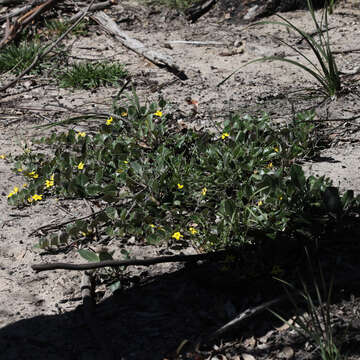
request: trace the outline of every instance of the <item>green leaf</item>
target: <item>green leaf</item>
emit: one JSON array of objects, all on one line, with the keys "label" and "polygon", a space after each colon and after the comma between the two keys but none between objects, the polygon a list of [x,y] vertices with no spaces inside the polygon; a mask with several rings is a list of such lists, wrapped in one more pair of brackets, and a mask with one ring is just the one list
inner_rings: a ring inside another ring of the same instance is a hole
[{"label": "green leaf", "polygon": [[304,186],[306,181],[305,176],[303,170],[300,165],[295,164],[291,166],[290,173],[291,179],[294,184],[300,189],[304,190]]},{"label": "green leaf", "polygon": [[83,249],[79,249],[78,251],[79,255],[85,259],[86,260],[90,262],[98,262],[99,260],[99,258],[97,254],[92,251],[87,250]]}]

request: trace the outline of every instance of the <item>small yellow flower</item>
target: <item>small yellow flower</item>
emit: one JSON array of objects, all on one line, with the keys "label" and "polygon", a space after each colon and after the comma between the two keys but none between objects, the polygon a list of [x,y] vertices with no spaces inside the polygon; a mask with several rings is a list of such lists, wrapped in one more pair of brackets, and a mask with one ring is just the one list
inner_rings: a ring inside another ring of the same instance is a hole
[{"label": "small yellow flower", "polygon": [[271,161],[267,166],[267,168],[271,169],[273,167],[273,163]]},{"label": "small yellow flower", "polygon": [[124,112],[121,113],[121,116],[125,117],[129,114],[128,113],[124,111]]},{"label": "small yellow flower", "polygon": [[77,167],[79,170],[83,170],[84,166],[84,164],[85,163],[81,162],[77,165]]},{"label": "small yellow flower", "polygon": [[279,152],[279,148],[278,147],[274,147],[274,150],[275,152]]},{"label": "small yellow flower", "polygon": [[22,172],[24,170],[22,168],[18,168],[17,170],[18,172]]},{"label": "small yellow flower", "polygon": [[50,181],[54,181],[54,174],[50,176]]},{"label": "small yellow flower", "polygon": [[106,125],[109,125],[107,126],[111,125],[112,121],[113,123],[113,119],[111,116],[110,118],[106,120]]},{"label": "small yellow flower", "polygon": [[160,117],[163,115],[161,111],[159,110],[155,112],[154,115]]},{"label": "small yellow flower", "polygon": [[52,180],[46,180],[45,185],[46,188],[50,188],[50,187],[54,186],[54,181]]},{"label": "small yellow flower", "polygon": [[280,201],[284,199],[283,198],[282,196],[279,196],[279,199]]},{"label": "small yellow flower", "polygon": [[198,232],[194,227],[190,227],[189,230],[193,236],[194,235],[198,233]]},{"label": "small yellow flower", "polygon": [[76,136],[79,137],[85,137],[86,135],[86,133],[84,132],[77,132]]},{"label": "small yellow flower", "polygon": [[177,186],[178,189],[181,189],[185,186],[183,185],[178,183]]},{"label": "small yellow flower", "polygon": [[229,133],[226,132],[221,135],[221,139],[224,140],[228,137],[229,137]]},{"label": "small yellow flower", "polygon": [[264,205],[262,204],[264,203],[260,200],[261,201],[258,201],[257,205],[260,206]]},{"label": "small yellow flower", "polygon": [[26,183],[25,183],[23,184],[23,188],[25,188],[29,185]]},{"label": "small yellow flower", "polygon": [[201,192],[202,196],[205,196],[207,192],[207,188],[205,187],[204,187]]},{"label": "small yellow flower", "polygon": [[36,173],[34,172],[36,171],[31,171],[33,172],[28,173],[28,177],[29,176],[33,178],[36,179],[40,176]]},{"label": "small yellow flower", "polygon": [[42,195],[34,194],[33,196],[28,198],[27,201],[30,203],[34,201],[42,200]]},{"label": "small yellow flower", "polygon": [[172,239],[173,238],[177,240],[181,240],[179,239],[183,237],[183,236],[180,232],[176,232],[172,235]]},{"label": "small yellow flower", "polygon": [[16,186],[12,189],[14,190],[10,192],[7,197],[9,198],[18,193],[19,192],[19,188]]},{"label": "small yellow flower", "polygon": [[3,154],[1,154],[0,157],[0,159],[5,159],[7,157]]},{"label": "small yellow flower", "polygon": [[153,224],[150,224],[148,225],[152,228],[156,228],[157,227]]},{"label": "small yellow flower", "polygon": [[128,161],[124,160],[123,162],[124,164],[128,164]]}]

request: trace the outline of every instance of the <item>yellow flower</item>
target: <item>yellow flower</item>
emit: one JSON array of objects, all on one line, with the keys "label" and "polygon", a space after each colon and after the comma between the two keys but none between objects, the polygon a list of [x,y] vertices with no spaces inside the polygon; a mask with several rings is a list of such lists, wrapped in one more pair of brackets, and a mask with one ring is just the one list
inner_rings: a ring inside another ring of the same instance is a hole
[{"label": "yellow flower", "polygon": [[177,240],[181,240],[179,239],[183,237],[183,236],[180,232],[176,232],[172,235],[172,239],[173,238]]},{"label": "yellow flower", "polygon": [[279,196],[279,199],[280,201],[284,199],[283,198],[282,196]]},{"label": "yellow flower", "polygon": [[34,194],[33,196],[28,198],[27,201],[30,203],[34,201],[42,200],[42,195]]},{"label": "yellow flower", "polygon": [[222,134],[221,137],[222,140],[227,139],[225,138],[229,137],[229,133],[226,132]]},{"label": "yellow flower", "polygon": [[271,169],[273,167],[273,163],[271,161],[267,166],[267,168]]},{"label": "yellow flower", "polygon": [[205,196],[207,192],[207,188],[205,187],[204,187],[201,192],[202,196]]},{"label": "yellow flower", "polygon": [[258,201],[257,205],[260,206],[264,205],[262,204],[264,203],[260,200],[261,201]]},{"label": "yellow flower", "polygon": [[84,132],[77,132],[76,136],[79,137],[85,137],[86,135],[86,133]]},{"label": "yellow flower", "polygon": [[54,186],[54,181],[52,180],[46,180],[45,185],[46,188],[50,188],[50,187]]},{"label": "yellow flower", "polygon": [[128,161],[124,160],[123,162],[124,164],[128,164]]},{"label": "yellow flower", "polygon": [[183,185],[178,183],[177,186],[178,189],[181,189],[185,186]]},{"label": "yellow flower", "polygon": [[278,147],[274,147],[274,150],[275,152],[279,152],[279,148]]},{"label": "yellow flower", "polygon": [[128,113],[124,111],[124,112],[121,113],[121,116],[125,117],[129,114]]},{"label": "yellow flower", "polygon": [[29,185],[26,183],[25,183],[23,184],[23,188],[25,188]]},{"label": "yellow flower", "polygon": [[31,171],[33,172],[28,173],[28,177],[29,176],[35,179],[39,177],[40,176],[36,173],[34,172],[36,171]]},{"label": "yellow flower", "polygon": [[50,176],[50,181],[54,181],[54,174]]},{"label": "yellow flower", "polygon": [[24,170],[22,168],[18,168],[17,170],[18,172],[22,172]]},{"label": "yellow flower", "polygon": [[0,157],[0,159],[5,159],[7,157],[3,154],[1,154]]},{"label": "yellow flower", "polygon": [[19,192],[19,188],[16,186],[12,189],[14,190],[10,192],[7,197],[9,198],[13,196],[14,195]]},{"label": "yellow flower", "polygon": [[155,112],[154,115],[160,117],[163,115],[161,111],[159,110]]},{"label": "yellow flower", "polygon": [[193,236],[194,235],[198,233],[198,232],[194,227],[190,227],[189,230]]},{"label": "yellow flower", "polygon": [[80,162],[77,166],[78,169],[81,170],[84,168],[84,163],[82,162]]},{"label": "yellow flower", "polygon": [[107,126],[111,125],[112,121],[113,123],[113,119],[111,116],[110,118],[106,120],[106,125],[109,125]]},{"label": "yellow flower", "polygon": [[157,227],[153,224],[150,224],[148,225],[152,228],[156,228]]}]

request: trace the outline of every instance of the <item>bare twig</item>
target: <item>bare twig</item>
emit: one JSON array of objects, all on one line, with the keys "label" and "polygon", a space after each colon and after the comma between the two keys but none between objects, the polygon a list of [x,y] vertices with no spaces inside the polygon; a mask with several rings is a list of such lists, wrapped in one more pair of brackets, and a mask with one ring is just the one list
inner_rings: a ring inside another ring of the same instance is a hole
[{"label": "bare twig", "polygon": [[5,90],[12,86],[16,83],[34,67],[37,63],[40,60],[55,48],[73,29],[74,28],[82,21],[91,5],[93,4],[95,0],[92,0],[86,11],[81,16],[78,21],[77,21],[71,26],[54,42],[49,47],[45,47],[38,52],[33,61],[29,66],[25,69],[13,80],[9,83],[0,88],[0,92]]},{"label": "bare twig", "polygon": [[182,80],[186,80],[187,78],[186,74],[182,71],[172,58],[172,57],[167,55],[161,54],[157,51],[151,50],[145,47],[144,44],[137,40],[129,37],[126,33],[120,30],[115,21],[103,12],[98,12],[91,16],[92,20],[93,19],[107,32],[111,34],[120,42],[126,47],[131,50],[142,56],[153,63],[160,68],[164,68],[170,72],[174,74]]},{"label": "bare twig", "polygon": [[50,270],[62,269],[65,270],[85,270],[96,269],[106,267],[131,266],[131,265],[140,266],[147,266],[161,263],[178,262],[191,262],[200,260],[217,259],[221,259],[231,252],[229,250],[223,250],[221,251],[201,254],[189,255],[179,255],[159,257],[144,259],[111,260],[101,261],[93,263],[78,264],[58,263],[48,263],[38,264],[32,265],[32,269],[38,272]]},{"label": "bare twig", "polygon": [[[96,11],[101,10],[110,6],[115,3],[113,2],[115,1],[106,1],[99,3],[95,4],[90,7],[89,11]],[[84,10],[80,10],[79,12],[70,18],[69,23],[73,23],[78,20],[78,18],[82,16]]]}]

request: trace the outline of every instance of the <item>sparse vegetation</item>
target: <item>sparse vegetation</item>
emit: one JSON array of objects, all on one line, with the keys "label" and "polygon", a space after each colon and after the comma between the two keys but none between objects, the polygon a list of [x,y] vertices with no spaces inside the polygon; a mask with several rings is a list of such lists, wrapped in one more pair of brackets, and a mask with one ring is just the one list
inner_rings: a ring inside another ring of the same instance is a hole
[{"label": "sparse vegetation", "polygon": [[127,72],[121,64],[111,63],[79,63],[71,66],[65,71],[60,71],[57,76],[60,86],[66,88],[70,87],[80,89],[91,89],[103,86],[107,86],[109,85],[116,86],[122,83],[122,81],[128,74]]},{"label": "sparse vegetation", "polygon": [[[298,33],[306,42],[310,47],[318,62],[318,64],[315,63],[300,50],[294,46],[279,39],[278,40],[292,49],[302,57],[311,66],[306,66],[299,62],[279,56],[267,56],[257,59],[251,61],[242,66],[222,81],[220,82],[218,86],[222,84],[230,78],[235,73],[245,66],[255,62],[274,61],[280,61],[289,63],[298,67],[312,75],[318,82],[321,86],[320,91],[327,96],[332,97],[336,96],[341,91],[341,81],[340,76],[335,59],[330,47],[330,41],[328,31],[328,7],[324,7],[320,23],[316,18],[314,9],[311,0],[307,0],[308,7],[312,17],[317,33],[318,41],[308,34],[295,26],[283,16],[276,14],[283,22],[263,21],[255,23],[253,26],[264,24],[272,24],[284,26]],[[324,25],[325,31],[322,30]]]}]

